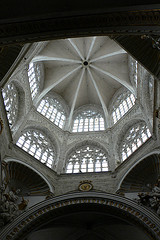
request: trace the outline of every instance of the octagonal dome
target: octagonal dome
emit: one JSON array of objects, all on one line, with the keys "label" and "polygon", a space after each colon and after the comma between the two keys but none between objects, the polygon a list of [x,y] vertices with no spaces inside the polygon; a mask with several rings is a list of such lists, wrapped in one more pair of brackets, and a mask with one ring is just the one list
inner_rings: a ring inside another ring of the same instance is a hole
[{"label": "octagonal dome", "polygon": [[55,40],[49,42],[41,51],[41,52],[32,59],[32,63],[43,62],[44,68],[44,83],[39,94],[34,101],[35,106],[50,92],[54,92],[63,99],[69,108],[69,115],[70,123],[75,110],[83,106],[90,105],[95,105],[103,111],[104,117],[108,127],[109,125],[109,107],[112,99],[116,92],[122,87],[134,94],[135,92],[129,77],[128,60],[128,54],[113,40],[106,36],[101,36],[97,37],[90,37],[69,39]]}]

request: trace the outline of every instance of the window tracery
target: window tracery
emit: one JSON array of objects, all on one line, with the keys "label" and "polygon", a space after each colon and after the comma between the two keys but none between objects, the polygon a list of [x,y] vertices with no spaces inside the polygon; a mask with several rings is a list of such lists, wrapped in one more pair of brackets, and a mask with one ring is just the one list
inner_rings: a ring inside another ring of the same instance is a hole
[{"label": "window tracery", "polygon": [[131,155],[137,149],[150,137],[151,137],[151,134],[148,128],[144,122],[140,122],[130,128],[127,132],[124,138],[123,143],[121,149],[121,155],[122,161],[123,161]]},{"label": "window tracery", "polygon": [[19,139],[16,144],[24,150],[46,165],[51,168],[53,163],[55,159],[55,152],[48,138],[43,134],[39,131],[35,130],[29,130],[25,132],[24,132]]},{"label": "window tracery", "polygon": [[89,109],[87,110],[81,111],[74,119],[72,131],[75,132],[79,132],[96,131],[105,130],[105,124],[103,115],[99,112],[93,109]]},{"label": "window tracery", "polygon": [[40,86],[40,77],[41,75],[39,66],[36,64],[31,62],[29,65],[28,74],[28,76],[30,87],[32,99],[34,99],[38,92],[39,92]]},{"label": "window tracery", "polygon": [[41,100],[41,101],[37,109],[38,113],[39,112],[55,124],[62,129],[64,126],[66,118],[65,113],[65,112],[62,105],[56,98],[52,98],[48,96]]},{"label": "window tracery", "polygon": [[137,84],[138,72],[138,62],[130,56],[129,57],[129,65],[130,75],[130,79],[134,87],[137,88]]},{"label": "window tracery", "polygon": [[113,107],[112,118],[113,124],[114,124],[129,110],[135,103],[135,98],[133,94],[129,92],[123,92],[123,93],[119,95],[116,99],[116,101]]},{"label": "window tracery", "polygon": [[18,93],[16,88],[14,84],[12,83],[9,84],[3,89],[2,94],[4,100],[5,108],[7,113],[7,117],[10,125],[13,126],[17,118],[18,112]]},{"label": "window tracery", "polygon": [[66,173],[70,173],[89,172],[93,172],[108,171],[108,163],[107,154],[101,149],[95,146],[88,145],[86,146],[82,146],[82,147],[77,149],[73,152],[70,155],[67,161],[66,168]]}]

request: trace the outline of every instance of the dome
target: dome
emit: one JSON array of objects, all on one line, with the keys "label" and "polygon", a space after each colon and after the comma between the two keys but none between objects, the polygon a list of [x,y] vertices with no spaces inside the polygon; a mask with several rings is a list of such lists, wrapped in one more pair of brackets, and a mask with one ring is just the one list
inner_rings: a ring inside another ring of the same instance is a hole
[{"label": "dome", "polygon": [[[153,83],[151,75],[134,59],[109,36],[97,36],[93,37],[85,37],[54,40],[32,44],[30,49],[16,71],[12,75],[5,86],[3,92],[4,98],[4,102],[7,112],[8,119],[13,118],[11,132],[14,144],[23,151],[27,152],[32,163],[37,165],[39,163],[45,165],[58,173],[73,174],[99,172],[111,172],[124,162],[127,162],[152,135],[152,122],[153,116],[150,107],[150,101],[153,95]],[[15,88],[7,88],[7,86],[14,86],[15,83]],[[145,88],[143,92],[143,84],[146,84]],[[13,98],[16,90],[16,99]],[[144,104],[145,109],[141,108]]]},{"label": "dome", "polygon": [[55,40],[48,42],[44,48],[32,59],[31,64],[43,63],[44,71],[44,78],[45,80],[40,92],[34,99],[34,105],[37,106],[38,104],[47,94],[52,93],[56,94],[63,99],[69,110],[68,122],[65,130],[71,130],[72,121],[75,111],[87,105],[95,106],[100,109],[105,120],[105,128],[111,126],[110,115],[110,105],[113,97],[119,89],[124,88],[124,91],[128,91],[133,94],[136,95],[134,88],[129,76],[128,55],[117,43],[107,36],[100,36],[96,37],[90,37],[69,39]]}]

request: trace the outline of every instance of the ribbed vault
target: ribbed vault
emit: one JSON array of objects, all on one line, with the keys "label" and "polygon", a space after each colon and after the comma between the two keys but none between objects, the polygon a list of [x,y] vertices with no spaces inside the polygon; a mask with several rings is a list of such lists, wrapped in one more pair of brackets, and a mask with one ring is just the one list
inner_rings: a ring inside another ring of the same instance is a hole
[{"label": "ribbed vault", "polygon": [[45,77],[44,86],[41,92],[34,101],[35,105],[48,93],[52,90],[63,98],[70,109],[70,112],[68,125],[70,126],[74,110],[82,106],[89,104],[94,104],[100,106],[103,110],[106,121],[109,124],[108,108],[112,98],[116,91],[122,87],[127,90],[128,90],[134,94],[136,94],[129,77],[128,56],[126,52],[113,40],[106,36],[96,37],[74,38],[73,39],[57,40],[50,41],[44,49],[36,56],[32,60],[33,63],[43,62],[45,71]]}]

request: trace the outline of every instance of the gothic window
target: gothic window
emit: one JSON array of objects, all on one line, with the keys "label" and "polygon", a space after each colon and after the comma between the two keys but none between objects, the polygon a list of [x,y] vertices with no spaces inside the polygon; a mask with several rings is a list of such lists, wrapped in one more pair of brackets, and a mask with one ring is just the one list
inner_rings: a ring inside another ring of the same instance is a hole
[{"label": "gothic window", "polygon": [[93,172],[108,171],[108,161],[106,153],[101,149],[95,146],[87,145],[89,146],[84,146],[75,150],[76,151],[72,152],[68,159],[66,167],[66,173],[70,173],[89,172]]},{"label": "gothic window", "polygon": [[10,125],[13,126],[17,118],[18,110],[18,93],[16,88],[14,84],[12,83],[8,84],[3,90],[2,93],[4,101],[5,107],[7,113],[7,117]]},{"label": "gothic window", "polygon": [[28,74],[28,76],[30,87],[32,99],[34,99],[38,92],[39,92],[40,84],[40,69],[38,65],[31,62],[29,65]]},{"label": "gothic window", "polygon": [[35,130],[29,130],[25,132],[24,132],[19,139],[16,144],[24,150],[46,165],[51,168],[53,163],[55,159],[55,153],[53,148],[48,138],[43,134],[39,131]]},{"label": "gothic window", "polygon": [[127,158],[138,148],[151,136],[151,134],[148,128],[144,122],[140,122],[130,128],[127,132],[124,138],[121,149],[121,156],[123,162],[126,158]]},{"label": "gothic window", "polygon": [[74,118],[73,128],[72,131],[75,132],[79,132],[96,131],[105,130],[105,125],[104,118],[102,114],[95,110],[85,110],[81,112]]},{"label": "gothic window", "polygon": [[38,113],[39,112],[46,117],[55,124],[62,129],[64,126],[66,118],[64,109],[63,108],[61,104],[57,99],[49,97],[45,97],[40,103],[37,109]]},{"label": "gothic window", "polygon": [[135,103],[135,98],[133,94],[129,92],[124,92],[118,96],[115,102],[113,109],[112,116],[113,124],[114,124],[129,110]]}]

